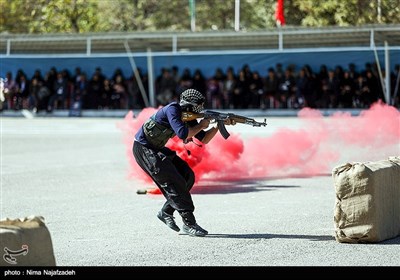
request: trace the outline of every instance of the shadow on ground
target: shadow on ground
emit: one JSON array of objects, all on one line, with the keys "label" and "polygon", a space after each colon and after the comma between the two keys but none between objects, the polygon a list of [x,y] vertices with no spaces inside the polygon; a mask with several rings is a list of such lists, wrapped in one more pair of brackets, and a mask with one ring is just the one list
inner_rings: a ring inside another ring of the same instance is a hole
[{"label": "shadow on ground", "polygon": [[[311,241],[335,241],[335,237],[328,235],[299,235],[277,234],[269,234],[264,234],[209,234],[205,237],[210,238],[219,238],[242,239],[270,239],[274,238],[283,239],[307,239]],[[400,236],[392,239],[387,240],[377,243],[358,243],[364,245],[396,245],[400,244]],[[347,244],[346,242],[342,244]]]},{"label": "shadow on ground", "polygon": [[296,185],[269,185],[268,181],[280,179],[293,178],[309,178],[319,176],[330,176],[332,175],[327,173],[325,174],[320,174],[311,176],[309,175],[297,175],[274,177],[250,178],[243,178],[221,179],[214,179],[203,180],[201,184],[197,185],[192,189],[191,194],[216,194],[239,193],[254,192],[265,191],[269,191],[281,188],[296,188],[301,187]]},{"label": "shadow on ground", "polygon": [[376,244],[388,245],[392,245],[394,244],[399,245],[400,243],[400,236],[397,237],[392,239],[391,239],[383,241],[380,243],[373,243]]},{"label": "shadow on ground", "polygon": [[[295,175],[267,177],[253,178],[242,178],[220,179],[212,179],[202,180],[201,183],[195,185],[191,191],[192,194],[199,194],[203,195],[210,194],[219,194],[240,193],[244,193],[265,191],[269,191],[278,189],[293,188],[299,188],[299,185],[286,185],[268,184],[268,180],[269,181],[280,179],[295,178],[308,178],[326,176],[332,176],[328,173],[324,174],[308,175]],[[157,188],[153,188],[148,190],[148,194],[162,194]],[[150,192],[149,190],[154,190],[154,192]]]},{"label": "shadow on ground", "polygon": [[274,238],[285,239],[307,239],[313,241],[322,241],[335,240],[334,236],[324,235],[297,235],[277,234],[210,234],[205,237],[210,238],[224,238],[245,239],[270,239]]},{"label": "shadow on ground", "polygon": [[280,188],[297,188],[301,186],[289,185],[276,185],[254,184],[250,185],[250,184],[246,185],[238,184],[212,184],[210,185],[206,185],[194,187],[191,192],[193,194],[218,194],[239,193],[256,192],[265,191],[269,191],[274,190]]}]

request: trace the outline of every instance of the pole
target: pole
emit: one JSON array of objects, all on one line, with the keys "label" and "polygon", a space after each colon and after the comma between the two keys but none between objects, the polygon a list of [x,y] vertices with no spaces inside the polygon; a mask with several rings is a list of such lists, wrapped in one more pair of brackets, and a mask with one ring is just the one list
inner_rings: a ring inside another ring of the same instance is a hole
[{"label": "pole", "polygon": [[400,78],[400,68],[399,68],[397,73],[397,77],[396,81],[395,88],[392,101],[392,105],[395,105],[395,101],[399,90]]},{"label": "pole", "polygon": [[[383,78],[380,65],[379,59],[376,48],[375,44],[374,42],[374,47],[373,49],[375,57],[375,58],[377,65],[379,76],[382,89],[383,92],[386,97],[386,95],[385,84]],[[387,99],[386,102],[388,102]]]},{"label": "pole", "polygon": [[378,23],[382,23],[381,6],[381,0],[377,0],[377,19]]},{"label": "pole", "polygon": [[131,51],[128,43],[127,40],[124,43],[125,48],[128,55],[128,58],[130,62],[132,69],[136,79],[146,107],[149,107],[149,102],[140,76],[135,62],[131,53]]},{"label": "pole", "polygon": [[388,43],[389,42],[385,41],[385,90],[386,88],[385,96],[386,102],[389,106],[391,104],[390,95],[391,91],[390,82],[390,65],[389,50]]},{"label": "pole", "polygon": [[235,0],[235,31],[239,31],[240,29],[240,0]]},{"label": "pole", "polygon": [[196,28],[196,20],[195,16],[196,18],[195,11],[195,0],[189,0],[190,17],[191,31],[194,32],[195,32]]},{"label": "pole", "polygon": [[151,48],[147,48],[147,59],[148,77],[148,86],[149,90],[150,102],[151,107],[155,107],[155,103],[154,84],[154,77],[153,62],[152,57]]}]

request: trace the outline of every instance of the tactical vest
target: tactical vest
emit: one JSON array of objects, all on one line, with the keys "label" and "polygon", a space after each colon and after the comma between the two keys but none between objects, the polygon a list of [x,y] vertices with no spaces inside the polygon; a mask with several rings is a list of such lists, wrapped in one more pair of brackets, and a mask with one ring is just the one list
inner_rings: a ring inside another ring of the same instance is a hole
[{"label": "tactical vest", "polygon": [[150,119],[145,122],[143,126],[144,133],[148,142],[153,146],[159,149],[163,148],[170,138],[174,137],[175,135],[174,131],[170,128],[168,128],[160,124],[155,121],[155,115],[154,115],[150,117]]}]

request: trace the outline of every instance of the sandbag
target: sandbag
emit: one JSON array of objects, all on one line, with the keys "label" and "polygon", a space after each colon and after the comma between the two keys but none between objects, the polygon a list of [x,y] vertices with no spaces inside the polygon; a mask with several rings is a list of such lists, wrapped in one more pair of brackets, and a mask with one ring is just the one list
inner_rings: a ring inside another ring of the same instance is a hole
[{"label": "sandbag", "polygon": [[400,157],[389,157],[388,159],[374,162],[358,163],[348,163],[335,167],[332,172],[336,194],[334,214],[335,237],[338,242],[355,243],[366,243],[379,242],[384,240],[393,238],[400,235]]},{"label": "sandbag", "polygon": [[0,262],[0,266],[54,266],[56,265],[50,233],[44,222],[44,218],[40,216],[32,216],[21,219],[12,220],[8,219],[0,221],[0,246],[2,253],[2,257]]}]

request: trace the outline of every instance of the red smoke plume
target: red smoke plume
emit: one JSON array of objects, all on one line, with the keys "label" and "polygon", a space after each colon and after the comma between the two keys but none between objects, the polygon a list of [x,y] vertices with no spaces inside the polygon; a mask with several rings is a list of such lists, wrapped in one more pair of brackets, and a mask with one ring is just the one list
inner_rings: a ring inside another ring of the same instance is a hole
[{"label": "red smoke plume", "polygon": [[[331,173],[333,167],[348,161],[353,162],[372,161],[400,155],[400,112],[395,108],[382,103],[376,103],[369,110],[363,111],[358,117],[353,117],[349,114],[339,112],[330,117],[323,117],[320,111],[306,108],[301,110],[298,115],[301,125],[296,129],[281,128],[277,130],[270,136],[241,139],[240,135],[232,133],[228,140],[224,140],[219,134],[208,144],[200,147],[191,142],[185,147],[192,152],[189,156],[182,141],[175,137],[168,142],[167,146],[176,151],[178,155],[188,162],[195,172],[197,181],[209,178],[228,180],[251,178],[262,178],[276,176],[315,175]],[[131,178],[139,179],[149,183],[149,186],[155,186],[149,177],[137,165],[132,154],[132,143],[136,132],[146,119],[157,110],[151,108],[146,108],[136,118],[131,111],[122,123],[118,124],[123,133],[129,165],[129,174]],[[273,123],[273,117],[268,122]]]}]

